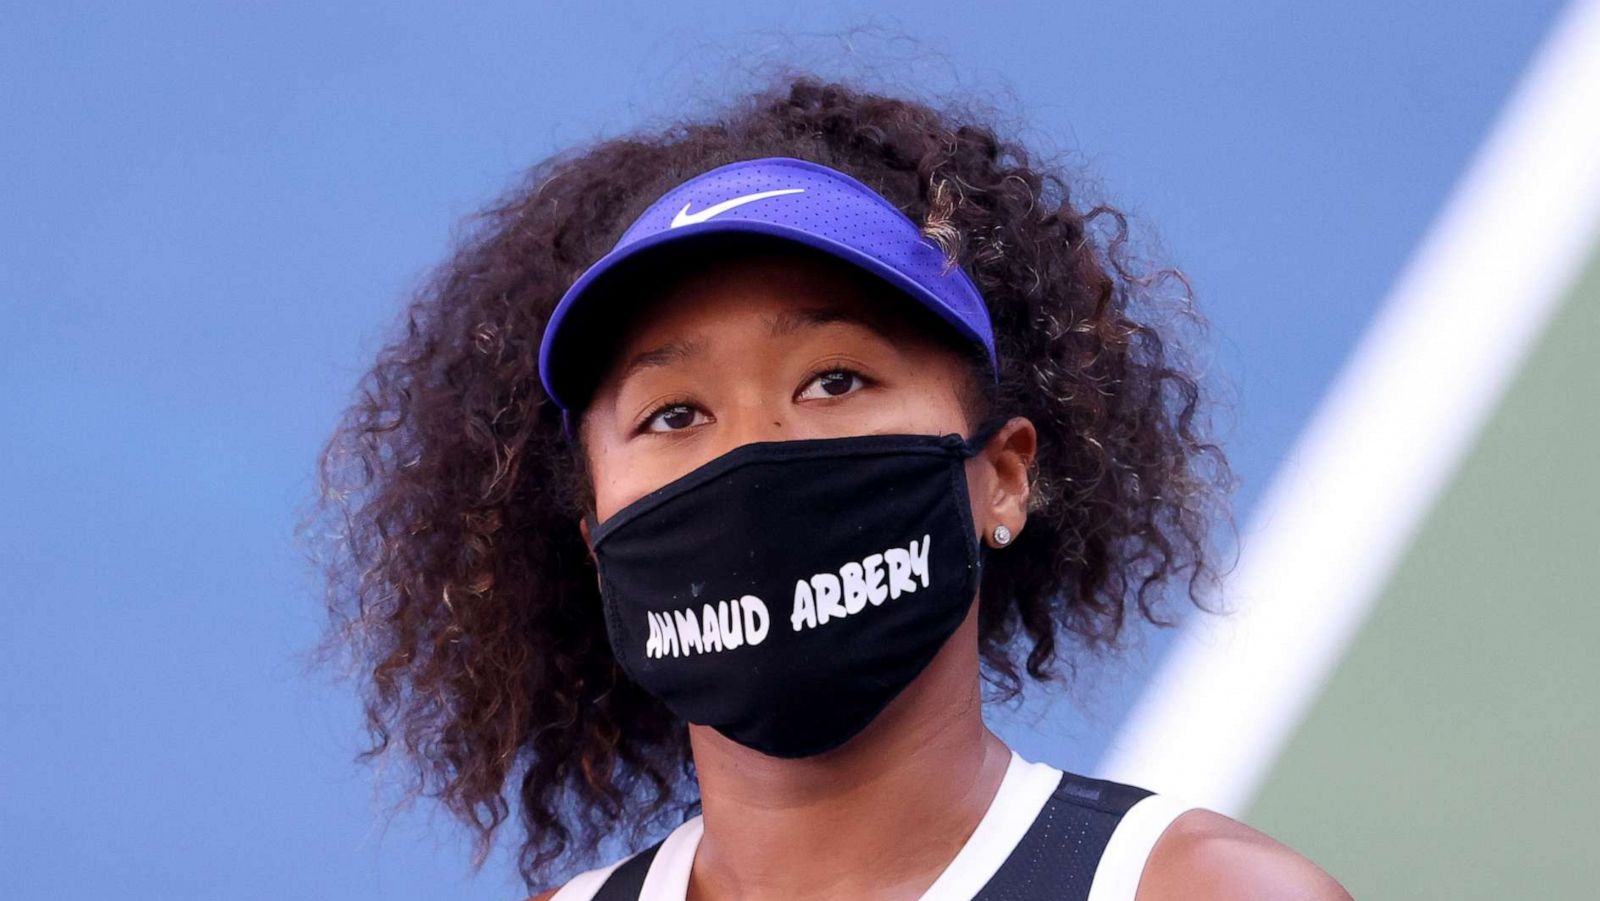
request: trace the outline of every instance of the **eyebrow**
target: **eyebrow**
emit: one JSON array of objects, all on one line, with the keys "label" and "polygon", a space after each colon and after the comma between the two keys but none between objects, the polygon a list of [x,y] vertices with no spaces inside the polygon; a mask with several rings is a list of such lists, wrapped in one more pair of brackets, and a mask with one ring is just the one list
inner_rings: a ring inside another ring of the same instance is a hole
[{"label": "eyebrow", "polygon": [[881,333],[881,330],[876,323],[860,313],[843,307],[814,307],[797,310],[784,310],[773,316],[765,318],[770,336],[775,338],[787,336],[803,328],[812,328],[836,322],[844,322],[854,324]]},{"label": "eyebrow", "polygon": [[[858,325],[881,335],[883,331],[872,319],[858,312],[841,307],[814,307],[797,310],[784,310],[772,316],[763,317],[771,337],[780,338],[804,329],[842,322]],[[618,385],[640,370],[683,361],[705,350],[704,338],[697,337],[689,340],[669,342],[634,355],[622,370],[618,378]]]}]

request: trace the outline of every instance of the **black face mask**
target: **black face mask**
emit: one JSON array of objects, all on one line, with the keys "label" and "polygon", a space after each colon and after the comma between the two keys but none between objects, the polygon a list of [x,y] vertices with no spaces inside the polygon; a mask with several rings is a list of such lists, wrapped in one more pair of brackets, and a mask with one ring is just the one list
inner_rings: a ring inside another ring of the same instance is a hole
[{"label": "black face mask", "polygon": [[777,757],[803,757],[833,749],[858,733],[923,670],[967,615],[980,583],[984,549],[974,526],[964,465],[1004,423],[1003,419],[981,426],[969,441],[957,435],[871,435],[744,444],[628,505],[601,524],[586,518],[599,569],[608,636],[617,661],[632,679],[688,722],[712,726],[734,741]]}]

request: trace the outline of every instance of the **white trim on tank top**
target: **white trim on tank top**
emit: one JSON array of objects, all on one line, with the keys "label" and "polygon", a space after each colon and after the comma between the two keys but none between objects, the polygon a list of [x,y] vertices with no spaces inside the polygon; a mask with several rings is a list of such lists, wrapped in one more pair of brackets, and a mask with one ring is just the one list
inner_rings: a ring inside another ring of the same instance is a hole
[{"label": "white trim on tank top", "polygon": [[1145,865],[1156,843],[1166,829],[1179,815],[1193,808],[1191,804],[1167,795],[1151,794],[1132,805],[1120,820],[1098,862],[1087,901],[1134,901]]},{"label": "white trim on tank top", "polygon": [[[1013,749],[1001,785],[975,830],[919,901],[968,901],[989,882],[1031,828],[1061,780],[1062,771],[1046,763],[1026,761]],[[1089,901],[1132,901],[1147,855],[1165,826],[1190,806],[1154,794],[1135,804],[1116,828],[1096,870]],[[638,901],[685,901],[694,856],[703,833],[703,817],[697,814],[674,829],[662,843],[647,873]],[[549,901],[590,901],[611,873],[634,854],[601,868],[583,872],[567,882]]]}]

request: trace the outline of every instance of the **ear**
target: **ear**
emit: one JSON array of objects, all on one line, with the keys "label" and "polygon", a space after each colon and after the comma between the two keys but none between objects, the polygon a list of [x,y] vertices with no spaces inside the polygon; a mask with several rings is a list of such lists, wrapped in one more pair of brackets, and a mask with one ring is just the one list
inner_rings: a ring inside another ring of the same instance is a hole
[{"label": "ear", "polygon": [[1014,543],[1025,526],[1031,492],[1031,469],[1037,453],[1037,431],[1026,417],[1012,417],[992,438],[980,457],[990,469],[983,497],[977,499],[973,512],[976,526],[980,531],[980,539],[991,547],[1003,547],[993,539],[994,527],[1004,524],[1012,536],[1006,544]]}]

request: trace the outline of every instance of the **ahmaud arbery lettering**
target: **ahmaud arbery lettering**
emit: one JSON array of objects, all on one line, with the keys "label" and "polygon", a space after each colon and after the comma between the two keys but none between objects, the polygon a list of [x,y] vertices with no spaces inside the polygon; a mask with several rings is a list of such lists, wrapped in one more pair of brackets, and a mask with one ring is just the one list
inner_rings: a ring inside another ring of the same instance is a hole
[{"label": "ahmaud arbery lettering", "polygon": [[[794,631],[817,628],[930,585],[929,560],[930,534],[903,547],[894,547],[857,561],[846,562],[835,571],[822,572],[796,581],[790,623]],[[752,594],[741,597],[668,612],[647,612],[649,631],[646,647],[646,657],[662,657],[717,652],[761,643],[769,632],[770,619],[765,602]]]}]

